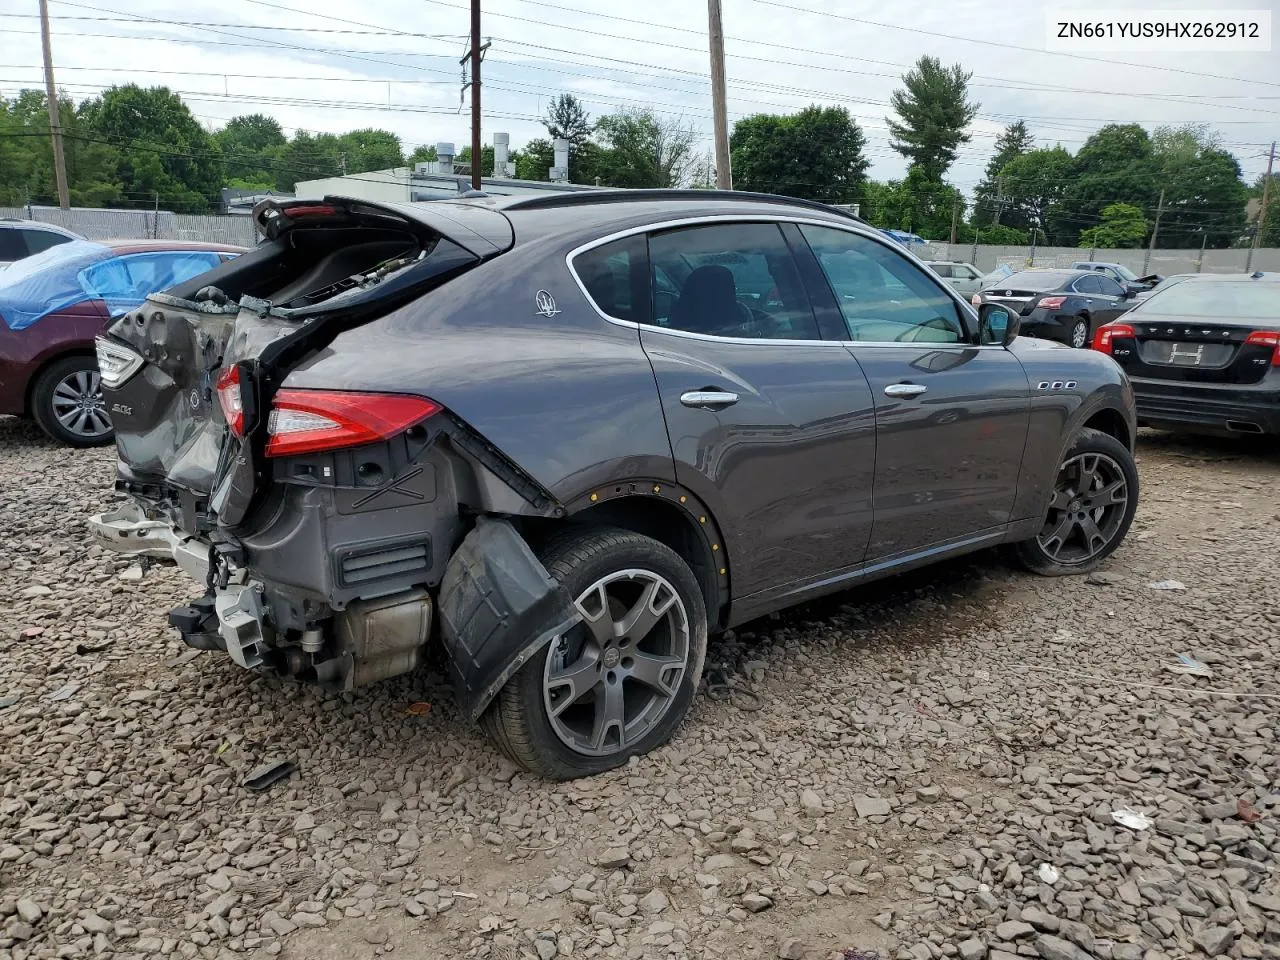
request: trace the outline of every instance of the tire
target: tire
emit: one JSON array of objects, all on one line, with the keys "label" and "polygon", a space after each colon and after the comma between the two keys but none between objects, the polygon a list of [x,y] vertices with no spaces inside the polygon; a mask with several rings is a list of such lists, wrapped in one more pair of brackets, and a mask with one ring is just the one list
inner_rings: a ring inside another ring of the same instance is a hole
[{"label": "tire", "polygon": [[1068,333],[1066,342],[1071,346],[1079,349],[1088,348],[1090,343],[1091,325],[1088,318],[1082,316],[1076,318],[1071,329]]},{"label": "tire", "polygon": [[31,393],[31,415],[43,431],[53,439],[65,445],[80,448],[103,446],[114,442],[114,434],[102,395],[96,358],[86,355],[74,355],[54,361],[38,375]]},{"label": "tire", "polygon": [[[550,779],[565,780],[595,775],[617,767],[668,742],[689,710],[702,674],[707,645],[707,616],[702,591],[689,566],[674,551],[647,536],[612,528],[590,528],[559,535],[538,552],[549,573],[566,587],[585,615],[606,610],[602,597],[612,605],[608,622],[597,618],[598,634],[585,620],[563,638],[554,639],[509,680],[481,719],[482,727],[506,755],[526,770]],[[666,604],[655,625],[640,637],[618,637],[613,625],[641,609],[639,598],[649,596],[647,609]],[[630,675],[644,663],[663,693]],[[622,703],[622,723],[610,722],[606,705]]]},{"label": "tire", "polygon": [[[1092,571],[1121,544],[1131,525],[1138,502],[1139,478],[1132,455],[1126,446],[1107,434],[1086,427],[1079,433],[1064,455],[1056,475],[1044,524],[1038,536],[1012,546],[1013,555],[1019,564],[1032,572],[1046,576],[1078,575]],[[1076,489],[1090,468],[1101,488],[1094,486],[1092,492],[1099,504],[1095,509],[1088,508],[1089,500]],[[1123,504],[1115,500],[1118,491],[1123,491]]]}]

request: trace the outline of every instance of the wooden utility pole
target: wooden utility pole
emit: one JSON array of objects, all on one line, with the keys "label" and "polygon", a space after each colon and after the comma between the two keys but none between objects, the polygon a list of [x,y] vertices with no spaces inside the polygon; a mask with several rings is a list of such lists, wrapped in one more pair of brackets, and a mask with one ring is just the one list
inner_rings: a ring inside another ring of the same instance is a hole
[{"label": "wooden utility pole", "polygon": [[[1251,247],[1251,251],[1260,247],[1267,216],[1273,168],[1276,150],[1276,142],[1272,141],[1266,173],[1264,180],[1263,191],[1257,226]],[[1251,256],[1246,267],[1246,273],[1251,265]]]},{"label": "wooden utility pole", "polygon": [[1144,276],[1148,274],[1151,258],[1157,242],[1158,232],[1163,211],[1164,190],[1162,188],[1159,198],[1157,213],[1151,237],[1145,258],[1142,272]]},{"label": "wooden utility pole", "polygon": [[997,195],[995,199],[995,209],[992,226],[999,225],[1002,208],[1005,201],[1004,190],[1003,186],[1004,182],[1004,178],[1001,174],[997,179]]},{"label": "wooden utility pole", "polygon": [[44,68],[49,121],[50,124],[56,181],[60,207],[65,210],[70,207],[68,186],[62,140],[59,105],[54,77],[47,0],[39,0]]},{"label": "wooden utility pole", "polygon": [[716,184],[718,189],[732,190],[732,181],[726,101],[724,47],[720,0],[708,0],[710,59],[716,168]]},{"label": "wooden utility pole", "polygon": [[958,213],[959,213],[959,202],[957,199],[953,204],[953,212],[950,239],[950,245],[955,245],[957,241]]},{"label": "wooden utility pole", "polygon": [[471,148],[472,188],[478,191],[482,189],[481,91],[481,71],[480,0],[471,0],[471,50],[470,54],[471,72],[471,94],[472,116]]}]

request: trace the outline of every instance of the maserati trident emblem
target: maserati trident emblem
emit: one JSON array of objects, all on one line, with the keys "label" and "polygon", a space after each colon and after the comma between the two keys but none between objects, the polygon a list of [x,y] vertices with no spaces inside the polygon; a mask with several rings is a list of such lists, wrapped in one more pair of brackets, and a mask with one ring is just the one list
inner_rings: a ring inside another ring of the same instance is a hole
[{"label": "maserati trident emblem", "polygon": [[537,314],[549,318],[561,312],[556,306],[553,296],[547,290],[539,290],[536,294],[535,299],[536,309]]},{"label": "maserati trident emblem", "polygon": [[189,392],[188,401],[190,406],[193,411],[198,409],[200,404],[200,397],[197,390],[194,389]]}]

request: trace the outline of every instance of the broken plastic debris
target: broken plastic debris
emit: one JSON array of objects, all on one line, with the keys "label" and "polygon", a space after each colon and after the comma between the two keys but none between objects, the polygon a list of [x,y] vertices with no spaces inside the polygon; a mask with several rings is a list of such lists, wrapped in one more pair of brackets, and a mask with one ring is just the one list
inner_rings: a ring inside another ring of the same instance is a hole
[{"label": "broken plastic debris", "polygon": [[86,655],[103,652],[111,647],[115,641],[108,640],[96,645],[78,644],[75,648],[77,655]]},{"label": "broken plastic debris", "polygon": [[1240,798],[1237,804],[1237,817],[1247,823],[1253,823],[1261,819],[1262,814],[1246,799]]},{"label": "broken plastic debris", "polygon": [[1183,591],[1187,589],[1182,582],[1175,580],[1163,580],[1147,584],[1150,589],[1168,591]]},{"label": "broken plastic debris", "polygon": [[1038,878],[1043,882],[1049,885],[1055,884],[1060,878],[1060,873],[1058,869],[1048,862],[1040,864],[1037,873]]},{"label": "broken plastic debris", "polygon": [[1188,654],[1178,654],[1176,663],[1165,665],[1165,670],[1172,673],[1208,677],[1214,674],[1209,666],[1193,658]]},{"label": "broken plastic debris", "polygon": [[47,698],[51,701],[66,701],[80,688],[81,684],[77,682],[69,682],[61,687]]},{"label": "broken plastic debris", "polygon": [[412,716],[424,716],[430,713],[432,709],[431,703],[420,701],[411,704],[406,708],[405,713]]},{"label": "broken plastic debris", "polygon": [[293,762],[286,760],[274,760],[263,764],[249,773],[243,780],[243,785],[251,790],[260,791],[289,776],[297,770],[296,766]]},{"label": "broken plastic debris", "polygon": [[1150,828],[1153,823],[1152,819],[1138,812],[1125,807],[1112,812],[1111,816],[1116,823],[1134,830],[1145,830]]}]

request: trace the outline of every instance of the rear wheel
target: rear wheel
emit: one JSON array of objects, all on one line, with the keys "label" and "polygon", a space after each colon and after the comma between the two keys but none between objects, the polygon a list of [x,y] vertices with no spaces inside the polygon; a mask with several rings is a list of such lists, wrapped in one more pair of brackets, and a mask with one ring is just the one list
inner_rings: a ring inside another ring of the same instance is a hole
[{"label": "rear wheel", "polygon": [[1132,522],[1138,501],[1139,482],[1136,466],[1128,449],[1115,438],[1094,429],[1083,429],[1066,454],[1056,476],[1044,523],[1038,535],[1033,539],[1014,545],[1015,556],[1023,566],[1036,573],[1052,576],[1086,573],[1094,569],[1121,544]]},{"label": "rear wheel", "polygon": [[1068,341],[1070,345],[1076,348],[1085,348],[1089,343],[1090,325],[1088,319],[1084,317],[1077,317],[1073,324],[1069,333]]},{"label": "rear wheel", "polygon": [[41,428],[55,440],[72,447],[94,447],[113,443],[114,433],[103,395],[96,359],[91,356],[78,355],[63,358],[52,363],[38,376],[32,391],[31,414]]},{"label": "rear wheel", "polygon": [[583,620],[563,636],[555,639],[507,683],[481,721],[487,732],[510,758],[533,773],[559,780],[593,775],[620,766],[632,756],[646,753],[668,741],[689,709],[702,672],[707,641],[707,619],[701,589],[687,564],[668,547],[650,538],[623,530],[593,529],[557,538],[539,553],[547,571],[568,589]]}]

